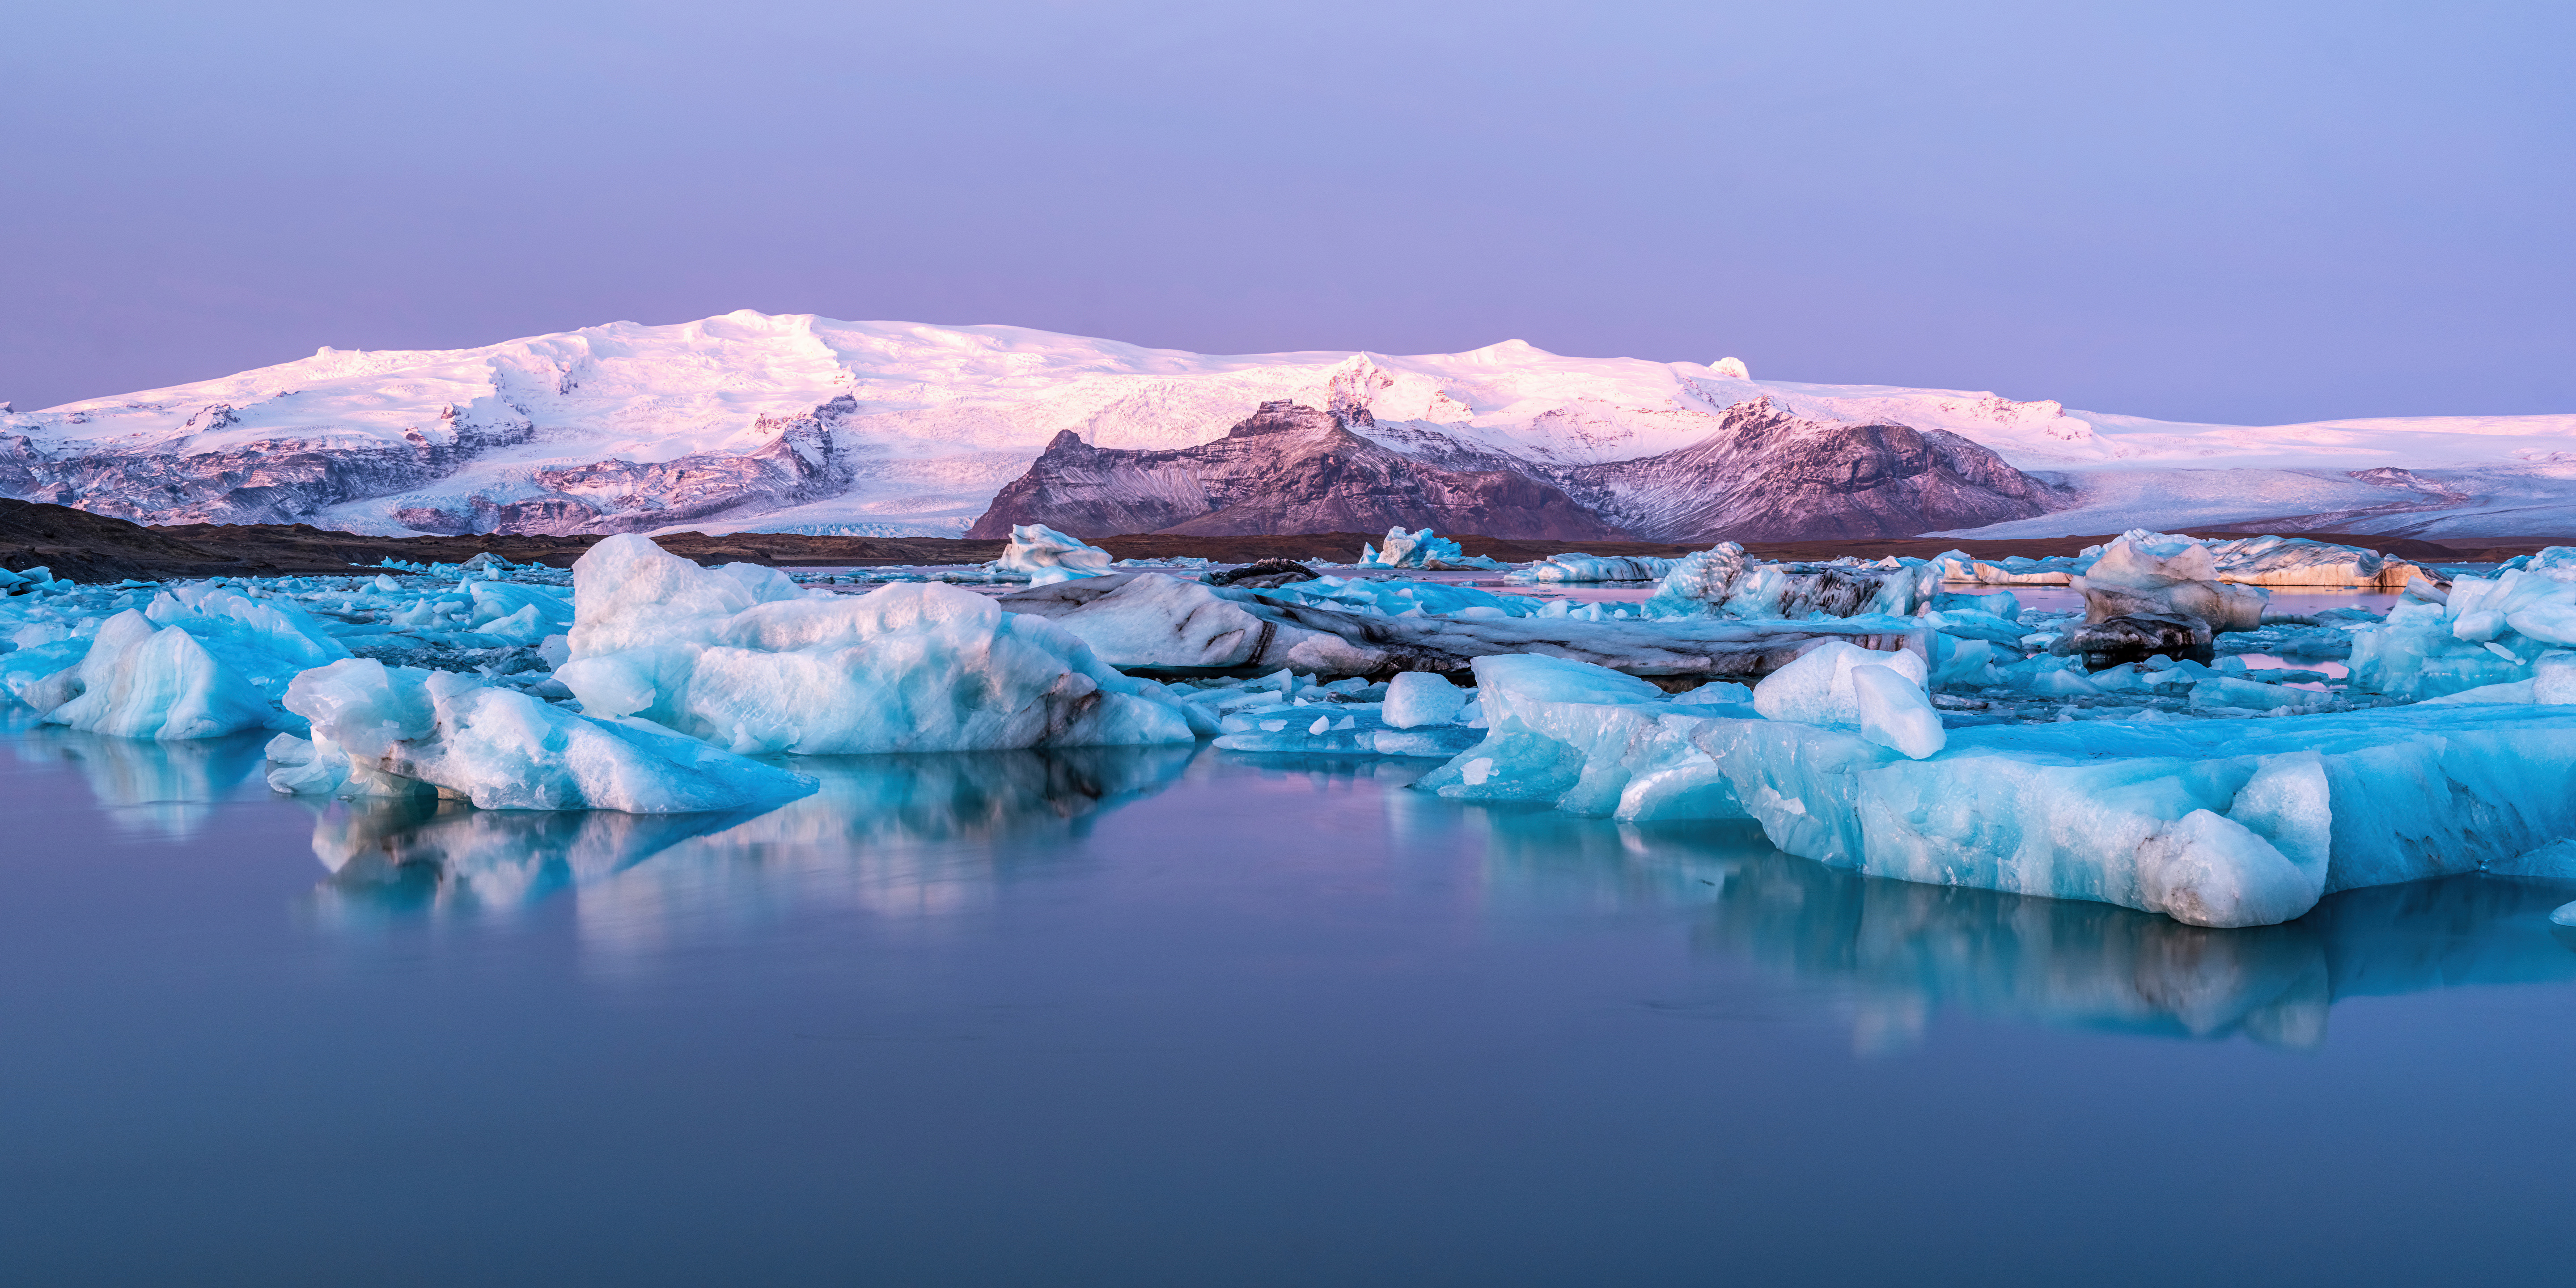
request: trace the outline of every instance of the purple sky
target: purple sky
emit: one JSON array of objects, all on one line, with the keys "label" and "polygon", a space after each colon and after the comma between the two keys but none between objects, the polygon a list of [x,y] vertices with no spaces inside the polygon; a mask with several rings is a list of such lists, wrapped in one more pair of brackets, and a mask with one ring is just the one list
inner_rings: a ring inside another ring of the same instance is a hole
[{"label": "purple sky", "polygon": [[1706,361],[1739,354],[1763,377],[1975,388],[2166,418],[2264,422],[2346,415],[2576,411],[2576,156],[2576,5],[2534,4],[1731,4],[683,3],[92,3],[15,10],[0,57],[0,396],[23,408],[195,379],[338,348],[458,347],[619,319],[669,323],[738,308],[950,323],[1006,322],[1213,353],[1322,348],[1452,352],[1515,336],[1556,352]]}]

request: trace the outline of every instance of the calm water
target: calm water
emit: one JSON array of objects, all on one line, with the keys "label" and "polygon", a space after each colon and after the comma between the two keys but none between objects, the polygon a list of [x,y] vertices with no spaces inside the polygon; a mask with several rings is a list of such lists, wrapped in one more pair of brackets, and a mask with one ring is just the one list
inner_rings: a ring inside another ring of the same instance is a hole
[{"label": "calm water", "polygon": [[2576,939],[2545,922],[2576,886],[2480,878],[2340,896],[2290,927],[2211,933],[2115,909],[1865,881],[1782,856],[1735,827],[1638,828],[1450,804],[1402,790],[1413,768],[1263,760],[1187,750],[829,762],[822,796],[760,818],[645,819],[310,805],[266,794],[253,740],[166,748],[21,728],[1,735],[0,1270],[22,1284],[1655,1284],[2556,1283],[2576,1264]]}]

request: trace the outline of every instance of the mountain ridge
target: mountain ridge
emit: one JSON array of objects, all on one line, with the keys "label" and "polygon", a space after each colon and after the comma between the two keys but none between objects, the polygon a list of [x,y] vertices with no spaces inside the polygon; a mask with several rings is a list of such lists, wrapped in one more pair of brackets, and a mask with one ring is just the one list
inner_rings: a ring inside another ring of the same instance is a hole
[{"label": "mountain ridge", "polygon": [[[1427,466],[1454,472],[1507,470],[1579,492],[1591,466],[1608,494],[1638,489],[1621,464],[1671,455],[1718,434],[1729,408],[1766,397],[1781,414],[1825,424],[1888,425],[1964,438],[2045,487],[2042,512],[2014,515],[1968,506],[1945,531],[2006,537],[2257,522],[2291,530],[2333,524],[2429,537],[2576,531],[2576,416],[2396,418],[2260,427],[2164,423],[1970,391],[1759,380],[1741,364],[1571,358],[1513,340],[1458,354],[1399,356],[1340,351],[1208,356],[1013,327],[857,322],[746,311],[661,327],[622,322],[454,351],[333,351],[231,376],[0,416],[0,493],[158,523],[309,523],[361,532],[783,530],[864,535],[953,535],[969,526],[1062,432],[1113,451],[1200,447],[1270,400],[1372,417],[1371,441]],[[1651,498],[1617,510],[1614,527],[1688,507]]]}]

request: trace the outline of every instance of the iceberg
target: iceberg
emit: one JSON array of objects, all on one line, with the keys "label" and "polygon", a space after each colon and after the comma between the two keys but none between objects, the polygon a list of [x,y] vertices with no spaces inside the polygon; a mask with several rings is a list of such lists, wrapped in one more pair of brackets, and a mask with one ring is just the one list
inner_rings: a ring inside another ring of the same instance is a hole
[{"label": "iceberg", "polygon": [[1575,552],[1552,555],[1514,571],[1507,579],[1519,582],[1544,583],[1595,583],[1661,581],[1681,560],[1646,556],[1601,556]]},{"label": "iceberg", "polygon": [[2135,531],[2127,533],[2107,545],[2088,570],[2072,578],[2072,585],[2085,596],[2087,622],[2096,624],[2123,617],[2151,616],[2195,618],[2208,623],[2213,632],[2249,630],[2260,626],[2268,591],[2220,582],[2210,548],[2192,538]]},{"label": "iceberg", "polygon": [[1910,616],[1920,612],[1942,581],[1942,562],[1894,558],[1873,562],[1846,560],[1825,562],[1767,563],[1749,558],[1740,544],[1726,541],[1707,551],[1694,552],[1675,563],[1643,609],[1648,617],[1724,615],[1752,619],[1844,618],[1872,614]]},{"label": "iceberg", "polygon": [[71,671],[13,686],[13,696],[43,705],[48,722],[112,736],[174,740],[204,738],[257,729],[301,729],[301,722],[278,704],[288,682],[304,669],[349,657],[349,651],[293,605],[249,598],[202,582],[155,593],[143,608],[122,610],[101,623]]},{"label": "iceberg", "polygon": [[1963,555],[1944,558],[1945,579],[1992,585],[2070,585],[2074,577],[2083,574],[2099,556],[2097,551],[2085,555],[2040,557],[2009,556],[1997,561],[1977,560]]},{"label": "iceberg", "polygon": [[1508,566],[1487,557],[1468,557],[1456,541],[1435,536],[1429,527],[1410,533],[1400,526],[1391,527],[1383,540],[1383,550],[1377,545],[1365,544],[1354,566],[1375,569],[1410,568],[1468,570],[1501,570]]},{"label": "iceberg", "polygon": [[[2266,587],[2367,587],[2396,591],[2418,583],[2439,587],[2445,578],[2420,566],[2367,549],[2280,535],[2208,539],[2140,531],[2125,534],[2125,538],[2173,550],[2186,543],[2202,546],[2210,555],[2210,581]],[[2097,545],[2078,555],[2035,558],[2016,556],[1987,562],[1964,555],[1946,556],[1949,579],[1990,584],[2066,585],[2087,573],[2109,548]]]},{"label": "iceberg", "polygon": [[1000,557],[989,566],[995,573],[1023,575],[1040,584],[1077,577],[1093,576],[1107,572],[1112,563],[1110,553],[1081,539],[1040,524],[1013,525],[1009,541]]},{"label": "iceberg", "polygon": [[311,740],[281,734],[269,747],[271,787],[289,794],[355,797],[432,795],[465,800],[484,810],[611,810],[640,815],[736,810],[780,803],[812,792],[816,780],[723,751],[639,719],[610,720],[575,714],[518,692],[487,687],[471,676],[385,665],[372,659],[349,659],[306,671],[289,686],[286,705],[311,723]]},{"label": "iceberg", "polygon": [[1469,586],[1396,578],[1383,579],[1318,576],[1272,586],[1242,585],[1245,590],[1256,591],[1269,598],[1350,612],[1399,616],[1404,614],[1479,617],[1525,617],[1540,611],[1540,601],[1524,595],[1498,595]]},{"label": "iceberg", "polygon": [[1572,686],[1532,687],[1478,668],[1489,736],[1416,784],[1447,798],[1544,802],[1570,813],[1627,820],[1752,818],[1787,853],[1882,877],[2112,903],[2207,926],[2269,925],[2301,915],[2324,893],[2504,866],[2576,834],[2576,708],[2493,704],[2428,705],[2263,719],[1984,725],[1947,731],[1946,746],[1919,761],[1848,728],[1765,719],[1755,710],[1659,702],[1642,692],[1587,695]]},{"label": "iceberg", "polygon": [[2269,587],[2372,587],[2384,590],[2401,590],[2418,580],[2438,585],[2445,579],[2410,562],[2386,556],[2377,551],[2302,538],[2266,535],[2237,539],[2209,539],[2203,542],[2211,555],[2218,581]]},{"label": "iceberg", "polygon": [[1440,675],[1423,672],[1402,672],[1390,679],[1381,715],[1390,728],[1405,729],[1446,724],[1452,721],[1467,702],[1469,696]]},{"label": "iceberg", "polygon": [[2354,689],[2404,699],[2424,699],[2532,679],[2541,657],[2576,645],[2576,561],[2535,560],[2520,568],[2506,568],[2491,576],[2455,577],[2443,602],[2408,602],[2392,608],[2383,622],[2354,631],[2349,659]]},{"label": "iceberg", "polygon": [[[1175,743],[1195,740],[1191,716],[1156,684],[1131,678],[1102,663],[1080,638],[1038,617],[1005,611],[995,600],[937,583],[895,583],[855,597],[805,592],[773,570],[738,564],[710,570],[665,552],[641,536],[619,535],[598,543],[574,565],[576,620],[568,635],[569,659],[554,673],[592,716],[640,718],[741,753],[829,754]],[[1103,576],[1063,584],[1076,586],[1112,580]]]},{"label": "iceberg", "polygon": [[1924,652],[1927,632],[1919,619],[1878,616],[1839,621],[1744,621],[1716,617],[1661,621],[1596,621],[1563,616],[1381,616],[1288,602],[1270,592],[1211,586],[1152,573],[1116,574],[1015,591],[998,602],[1009,613],[1046,617],[1085,642],[1112,666],[1175,673],[1293,671],[1338,676],[1390,676],[1400,671],[1463,672],[1480,656],[1529,654],[1597,664],[1630,674],[1672,677],[1755,678],[1776,670],[1822,639],[1842,638],[1870,647]]}]

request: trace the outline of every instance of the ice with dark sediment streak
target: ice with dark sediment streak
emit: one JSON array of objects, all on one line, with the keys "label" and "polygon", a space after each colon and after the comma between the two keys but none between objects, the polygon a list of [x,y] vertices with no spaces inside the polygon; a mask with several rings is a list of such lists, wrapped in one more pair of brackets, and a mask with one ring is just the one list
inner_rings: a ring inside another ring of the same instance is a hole
[{"label": "ice with dark sediment streak", "polygon": [[1593,621],[1561,616],[1381,615],[1328,608],[1258,592],[1139,572],[1036,587],[1001,598],[1008,612],[1044,617],[1084,640],[1105,661],[1120,667],[1182,671],[1292,669],[1302,673],[1367,676],[1414,670],[1460,673],[1481,656],[1528,654],[1586,662],[1636,674],[1664,677],[1748,678],[1770,673],[1827,638],[1922,651],[1927,627],[1920,619],[1880,615],[1839,620],[1753,621],[1708,617],[1666,621]]}]

